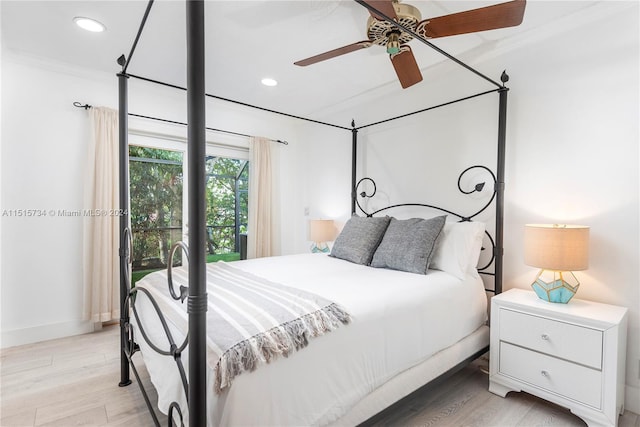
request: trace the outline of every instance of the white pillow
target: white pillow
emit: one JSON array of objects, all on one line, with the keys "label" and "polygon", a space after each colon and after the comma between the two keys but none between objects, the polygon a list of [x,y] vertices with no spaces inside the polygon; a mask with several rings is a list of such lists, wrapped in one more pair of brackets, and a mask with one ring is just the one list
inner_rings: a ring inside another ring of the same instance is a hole
[{"label": "white pillow", "polygon": [[444,271],[453,275],[461,279],[465,278],[469,275],[477,276],[477,272],[476,267],[478,262],[485,230],[485,224],[481,222],[447,222],[444,226],[436,242],[434,250],[434,254],[429,268]]}]

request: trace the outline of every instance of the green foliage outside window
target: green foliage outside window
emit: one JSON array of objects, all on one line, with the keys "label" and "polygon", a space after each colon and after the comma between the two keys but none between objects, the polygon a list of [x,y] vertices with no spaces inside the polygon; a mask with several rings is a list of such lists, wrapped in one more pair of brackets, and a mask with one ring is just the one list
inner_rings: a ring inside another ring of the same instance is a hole
[{"label": "green foliage outside window", "polygon": [[[131,226],[133,233],[133,282],[149,272],[166,267],[171,246],[182,238],[183,212],[183,156],[181,152],[135,146],[130,146],[129,154],[131,215]],[[229,260],[239,259],[239,234],[247,232],[248,212],[248,166],[247,161],[217,157],[206,157],[206,185],[207,263],[220,259]],[[175,265],[181,264],[181,251],[177,251]]]},{"label": "green foliage outside window", "polygon": [[[206,214],[208,238],[207,250],[209,254],[238,252],[240,248],[236,244],[237,234],[246,233],[248,218],[248,165],[246,161],[217,157],[208,157],[206,161]],[[236,221],[238,226],[236,231]]]},{"label": "green foliage outside window", "polygon": [[182,198],[183,188],[182,153],[172,151],[131,146],[129,151],[130,159],[130,179],[131,225],[134,239],[133,270],[166,267],[171,246],[182,238]]}]

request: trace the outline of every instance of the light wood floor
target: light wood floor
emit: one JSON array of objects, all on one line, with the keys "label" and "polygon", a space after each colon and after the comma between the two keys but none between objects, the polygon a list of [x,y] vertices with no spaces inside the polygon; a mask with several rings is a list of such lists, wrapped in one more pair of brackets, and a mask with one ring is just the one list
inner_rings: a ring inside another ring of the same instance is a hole
[{"label": "light wood floor", "polygon": [[[149,426],[153,425],[136,382],[128,387],[118,387],[120,367],[119,361],[118,326],[112,326],[95,333],[5,349],[0,352],[0,427],[19,426]],[[524,393],[511,393],[504,399],[487,392],[487,375],[480,369],[486,366],[486,360],[480,359],[446,380],[425,387],[365,424],[379,426],[585,426],[583,422],[567,410]],[[620,419],[620,427],[640,427],[640,417],[627,411]],[[157,397],[141,362],[139,369],[154,404]],[[166,418],[162,417],[160,422],[166,426]]]}]

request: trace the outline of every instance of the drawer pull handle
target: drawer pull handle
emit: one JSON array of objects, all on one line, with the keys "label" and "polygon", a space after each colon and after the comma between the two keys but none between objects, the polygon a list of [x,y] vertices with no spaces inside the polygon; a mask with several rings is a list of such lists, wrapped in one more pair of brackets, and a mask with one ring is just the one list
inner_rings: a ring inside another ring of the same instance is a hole
[{"label": "drawer pull handle", "polygon": [[549,339],[549,335],[545,333],[546,334],[542,334],[541,337],[543,340],[548,341]]},{"label": "drawer pull handle", "polygon": [[549,376],[549,373],[547,371],[543,370],[542,369],[541,374],[542,376],[546,378],[550,377]]}]

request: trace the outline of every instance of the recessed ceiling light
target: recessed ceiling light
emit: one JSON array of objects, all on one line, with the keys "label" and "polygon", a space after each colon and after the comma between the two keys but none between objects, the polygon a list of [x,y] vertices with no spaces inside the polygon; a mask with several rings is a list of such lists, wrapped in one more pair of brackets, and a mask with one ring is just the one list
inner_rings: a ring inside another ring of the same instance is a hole
[{"label": "recessed ceiling light", "polygon": [[78,26],[88,31],[95,32],[102,32],[106,30],[106,27],[101,23],[93,19],[84,17],[75,17],[73,20]]},{"label": "recessed ceiling light", "polygon": [[261,81],[262,84],[266,86],[275,86],[279,83],[274,79],[270,78],[263,78]]}]

